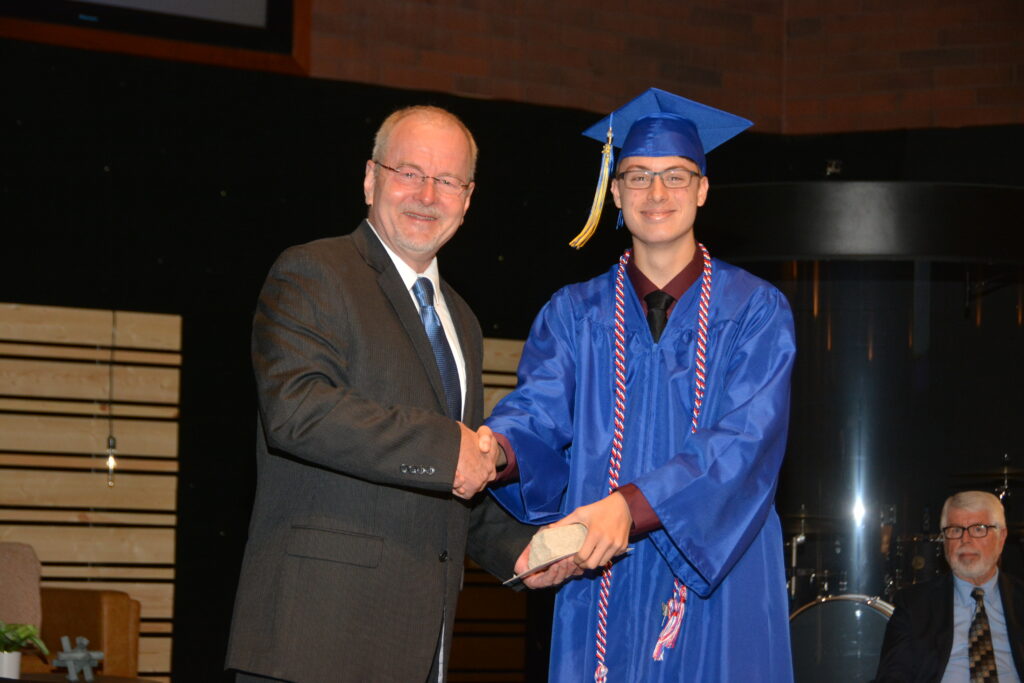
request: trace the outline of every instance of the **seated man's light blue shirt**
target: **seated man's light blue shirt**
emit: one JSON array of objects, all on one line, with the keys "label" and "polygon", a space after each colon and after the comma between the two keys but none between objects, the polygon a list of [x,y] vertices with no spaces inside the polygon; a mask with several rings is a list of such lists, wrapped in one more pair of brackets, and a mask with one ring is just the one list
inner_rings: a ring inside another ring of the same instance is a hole
[{"label": "seated man's light blue shirt", "polygon": [[[971,593],[975,585],[954,576],[953,643],[946,669],[941,683],[966,683],[970,681],[968,650],[968,635],[976,609],[976,603]],[[999,683],[1021,683],[1010,650],[1006,621],[998,585],[998,571],[991,579],[979,587],[985,591],[984,600],[985,609],[989,624],[997,669]]]}]

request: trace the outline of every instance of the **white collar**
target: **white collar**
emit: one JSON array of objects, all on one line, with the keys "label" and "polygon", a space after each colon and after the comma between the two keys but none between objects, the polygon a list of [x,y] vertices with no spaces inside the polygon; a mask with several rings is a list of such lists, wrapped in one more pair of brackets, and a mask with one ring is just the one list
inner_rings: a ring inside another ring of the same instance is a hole
[{"label": "white collar", "polygon": [[407,290],[411,289],[419,277],[426,277],[431,281],[435,294],[435,301],[441,294],[439,270],[436,256],[432,259],[423,273],[418,273],[402,259],[381,239],[379,234],[367,218],[367,223],[393,262]]}]

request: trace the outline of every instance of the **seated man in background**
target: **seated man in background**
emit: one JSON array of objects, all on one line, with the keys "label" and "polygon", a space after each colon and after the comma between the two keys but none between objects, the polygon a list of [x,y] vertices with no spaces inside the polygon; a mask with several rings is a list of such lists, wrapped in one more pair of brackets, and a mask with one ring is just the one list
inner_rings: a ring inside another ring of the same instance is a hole
[{"label": "seated man in background", "polygon": [[894,598],[895,610],[886,628],[876,683],[905,682],[957,682],[1020,681],[1019,675],[1024,669],[1024,581],[999,571],[998,564],[1007,536],[1004,508],[998,498],[990,493],[965,490],[946,499],[941,515],[944,552],[952,573],[899,591]]}]

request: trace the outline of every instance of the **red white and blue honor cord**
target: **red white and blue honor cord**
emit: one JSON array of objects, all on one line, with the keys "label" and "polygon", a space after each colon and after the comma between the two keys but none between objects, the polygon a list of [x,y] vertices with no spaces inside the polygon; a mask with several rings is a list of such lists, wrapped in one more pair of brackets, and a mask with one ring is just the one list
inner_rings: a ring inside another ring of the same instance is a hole
[{"label": "red white and blue honor cord", "polygon": [[[626,384],[626,372],[624,294],[626,266],[631,256],[631,250],[626,250],[620,258],[615,283],[614,335],[615,339],[614,367],[615,395],[612,448],[609,464],[609,495],[619,487],[618,478],[620,472],[625,428]],[[708,317],[712,276],[712,262],[708,251],[703,244],[697,243],[702,255],[703,263],[698,313],[694,402],[690,432],[696,432],[706,386],[706,365],[708,334]],[[676,578],[672,596],[663,607],[663,626],[652,654],[653,660],[662,661],[665,648],[674,648],[681,628],[688,588]],[[609,671],[605,663],[607,643],[608,609],[612,575],[612,563],[610,562],[602,569],[598,601],[598,619],[596,635],[596,658],[595,683],[606,683]]]}]

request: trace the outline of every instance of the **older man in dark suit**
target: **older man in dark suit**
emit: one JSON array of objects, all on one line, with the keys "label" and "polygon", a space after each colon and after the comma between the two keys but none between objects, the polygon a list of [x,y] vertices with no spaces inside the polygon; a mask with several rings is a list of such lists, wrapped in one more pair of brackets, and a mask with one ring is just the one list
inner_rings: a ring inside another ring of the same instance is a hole
[{"label": "older man in dark suit", "polygon": [[[473,193],[476,145],[468,129],[451,113],[432,107],[414,107],[394,113],[378,130],[372,159],[366,162],[364,193],[370,214],[352,234],[289,248],[277,259],[265,283],[254,319],[253,352],[259,407],[257,492],[235,608],[227,666],[240,671],[239,680],[336,681],[438,681],[444,678],[467,545],[469,554],[494,574],[508,577],[534,529],[514,523],[487,498],[473,498],[494,476],[500,451],[479,449],[490,442],[471,431],[483,421],[482,334],[469,307],[439,276],[435,254],[460,226]],[[565,577],[540,575],[535,581],[553,583]]]},{"label": "older man in dark suit", "polygon": [[943,507],[941,521],[945,553],[953,574],[902,589],[894,598],[895,609],[886,629],[876,683],[933,682],[953,683],[1016,682],[1024,668],[1024,582],[999,570],[998,564],[1007,536],[1004,509],[998,498],[987,492],[967,491],[950,496]]}]

